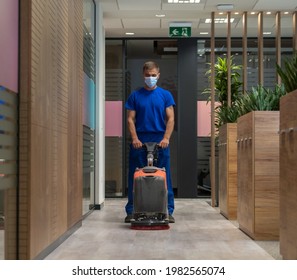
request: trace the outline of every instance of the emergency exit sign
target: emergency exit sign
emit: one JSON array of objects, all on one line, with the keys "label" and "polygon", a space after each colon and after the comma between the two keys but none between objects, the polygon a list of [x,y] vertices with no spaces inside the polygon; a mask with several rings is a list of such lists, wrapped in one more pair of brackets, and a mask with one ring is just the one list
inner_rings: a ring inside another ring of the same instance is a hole
[{"label": "emergency exit sign", "polygon": [[169,36],[172,37],[191,37],[191,26],[170,26],[169,29]]}]

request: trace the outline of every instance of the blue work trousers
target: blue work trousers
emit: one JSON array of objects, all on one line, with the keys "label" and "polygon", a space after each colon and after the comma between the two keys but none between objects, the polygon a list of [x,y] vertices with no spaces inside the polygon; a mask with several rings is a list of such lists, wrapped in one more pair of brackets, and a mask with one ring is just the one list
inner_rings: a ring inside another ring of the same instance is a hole
[{"label": "blue work trousers", "polygon": [[[128,185],[128,201],[125,208],[127,214],[132,214],[133,210],[133,186],[134,174],[136,167],[141,168],[147,165],[147,153],[145,148],[137,149],[133,148],[132,144],[130,145],[129,162]],[[164,149],[158,149],[158,157],[157,161],[154,165],[161,168],[165,167],[166,173],[166,177],[168,193],[168,214],[172,215],[174,208],[174,194],[172,186],[171,176],[170,169],[170,151],[169,147]]]}]

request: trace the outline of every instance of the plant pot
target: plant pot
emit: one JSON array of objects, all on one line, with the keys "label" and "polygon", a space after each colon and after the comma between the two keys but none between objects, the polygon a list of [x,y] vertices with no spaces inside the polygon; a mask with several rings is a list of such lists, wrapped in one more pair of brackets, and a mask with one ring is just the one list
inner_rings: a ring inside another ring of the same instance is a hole
[{"label": "plant pot", "polygon": [[296,109],[297,103],[297,90],[292,92],[281,98],[280,103],[280,252],[284,260],[285,259],[297,259],[297,238],[296,240],[297,232],[297,178],[296,174],[297,166],[297,113]]},{"label": "plant pot", "polygon": [[253,239],[258,240],[279,240],[279,137],[278,133],[279,127],[279,111],[254,111],[238,118],[237,127],[238,177],[238,210],[237,217],[240,229]]},{"label": "plant pot", "polygon": [[236,143],[237,133],[237,123],[229,123],[222,125],[219,129],[219,176],[220,180],[219,197],[219,203],[220,213],[228,219],[233,220],[237,218],[237,147]]}]

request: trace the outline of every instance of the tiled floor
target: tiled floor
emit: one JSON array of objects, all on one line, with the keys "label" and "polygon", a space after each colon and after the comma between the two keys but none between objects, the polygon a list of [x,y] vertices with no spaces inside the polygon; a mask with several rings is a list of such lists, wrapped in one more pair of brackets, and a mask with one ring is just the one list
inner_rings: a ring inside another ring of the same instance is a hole
[{"label": "tiled floor", "polygon": [[211,207],[206,200],[196,199],[176,199],[174,216],[176,220],[176,224],[170,224],[170,230],[156,230],[152,231],[134,230],[130,229],[130,225],[123,222],[125,216],[124,207],[126,199],[107,199],[102,210],[94,211],[83,221],[83,225],[60,246],[45,258],[48,260],[119,260],[123,259],[142,260],[193,260],[197,259],[212,260],[214,259],[219,260],[271,260],[277,258],[269,253],[269,250],[264,250],[265,246],[260,246],[237,228],[236,223],[231,222],[223,217],[216,208]]}]

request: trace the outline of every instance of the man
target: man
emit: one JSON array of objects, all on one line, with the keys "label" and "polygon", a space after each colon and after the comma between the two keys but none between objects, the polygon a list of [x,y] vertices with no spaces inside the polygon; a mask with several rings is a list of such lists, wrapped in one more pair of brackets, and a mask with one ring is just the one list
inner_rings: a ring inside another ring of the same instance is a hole
[{"label": "man", "polygon": [[175,221],[172,215],[174,210],[174,196],[171,179],[170,168],[170,155],[169,142],[174,126],[174,110],[175,102],[170,92],[157,86],[157,82],[160,76],[159,67],[155,62],[149,61],[144,64],[143,69],[144,87],[132,93],[129,97],[125,105],[127,112],[127,122],[132,141],[130,146],[128,184],[128,201],[125,208],[127,215],[124,222],[129,223],[132,217],[133,207],[133,178],[134,172],[137,167],[142,167],[146,165],[146,152],[142,148],[143,143],[148,142],[157,142],[162,149],[159,149],[158,161],[156,165],[159,167],[165,167],[166,171],[166,177],[168,193],[168,206],[169,222],[174,223]]}]

